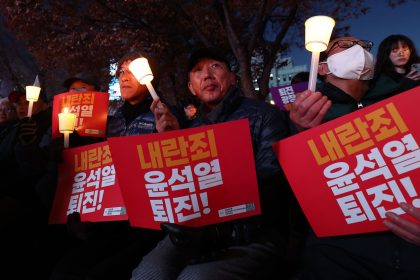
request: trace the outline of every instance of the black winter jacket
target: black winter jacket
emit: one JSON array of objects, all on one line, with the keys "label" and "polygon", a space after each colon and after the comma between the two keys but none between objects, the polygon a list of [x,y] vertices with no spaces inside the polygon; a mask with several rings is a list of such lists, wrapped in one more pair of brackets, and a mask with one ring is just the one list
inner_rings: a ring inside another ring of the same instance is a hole
[{"label": "black winter jacket", "polygon": [[[287,217],[290,205],[290,188],[280,167],[272,148],[273,143],[289,136],[290,134],[286,114],[275,106],[269,104],[258,100],[245,97],[237,87],[232,86],[218,105],[209,112],[205,107],[201,105],[200,114],[190,125],[194,127],[231,121],[247,118],[249,120],[256,170],[258,181],[262,215],[257,217],[244,219],[235,222],[251,223],[255,223],[264,228],[261,233],[264,239],[268,238],[280,243],[284,244],[289,227],[287,223]],[[232,134],[232,141],[241,141],[241,139],[236,139]]]}]

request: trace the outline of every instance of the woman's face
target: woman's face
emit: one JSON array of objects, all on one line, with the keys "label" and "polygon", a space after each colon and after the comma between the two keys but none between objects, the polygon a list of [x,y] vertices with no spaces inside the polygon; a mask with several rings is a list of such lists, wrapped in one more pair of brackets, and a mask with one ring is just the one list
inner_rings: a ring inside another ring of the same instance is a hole
[{"label": "woman's face", "polygon": [[391,61],[395,67],[404,67],[407,63],[409,60],[411,55],[411,51],[407,45],[400,41],[399,41],[397,46],[392,49],[390,53],[389,57]]}]

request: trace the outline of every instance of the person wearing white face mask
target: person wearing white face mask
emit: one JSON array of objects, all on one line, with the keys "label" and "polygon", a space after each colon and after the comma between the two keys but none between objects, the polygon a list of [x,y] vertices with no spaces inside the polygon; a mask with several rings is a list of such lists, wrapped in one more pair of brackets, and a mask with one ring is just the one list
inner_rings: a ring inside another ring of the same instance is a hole
[{"label": "person wearing white face mask", "polygon": [[337,42],[339,42],[344,46],[350,45],[352,46],[340,52],[336,53],[332,55],[327,58],[326,62],[321,62],[321,64],[327,64],[330,71],[325,74],[332,74],[339,78],[350,80],[369,80],[373,78],[374,59],[372,54],[363,48],[360,44],[363,44],[367,49],[371,42],[361,41],[341,40]]},{"label": "person wearing white face mask", "polygon": [[297,95],[297,98],[290,112],[290,118],[294,123],[298,130],[303,130],[336,118],[368,105],[364,100],[366,94],[369,88],[369,82],[373,78],[374,70],[374,60],[373,55],[369,52],[373,45],[372,41],[363,40],[353,37],[342,37],[334,39],[330,42],[326,51],[320,54],[320,61],[318,69],[318,73],[323,82],[318,88],[319,92],[312,93],[307,91]]},{"label": "person wearing white face mask", "polygon": [[[420,225],[387,212],[388,221],[384,223],[392,231],[384,232],[334,237],[317,238],[313,232],[309,233],[305,251],[303,272],[299,279],[303,280],[362,279],[418,279],[420,274],[420,247]],[[290,111],[290,118],[299,130],[307,129],[344,115],[360,108],[379,101],[389,96],[385,94],[371,94],[369,87],[370,80],[373,76],[373,58],[369,51],[372,46],[372,42],[351,37],[343,37],[334,39],[330,42],[326,51],[321,54],[318,74],[323,78],[324,83],[318,88],[319,92],[306,91],[297,95],[296,99]],[[406,203],[400,207],[420,223],[420,209]]]}]

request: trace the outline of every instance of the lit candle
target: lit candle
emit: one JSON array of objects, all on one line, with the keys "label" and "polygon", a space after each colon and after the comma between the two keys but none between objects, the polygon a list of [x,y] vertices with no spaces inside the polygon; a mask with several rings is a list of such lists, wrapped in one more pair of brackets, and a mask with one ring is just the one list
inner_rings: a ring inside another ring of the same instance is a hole
[{"label": "lit candle", "polygon": [[27,116],[31,118],[33,106],[33,102],[39,101],[38,100],[40,93],[41,88],[37,86],[26,86],[26,100],[29,101],[29,104]]},{"label": "lit candle", "polygon": [[64,134],[64,147],[67,148],[69,147],[69,134],[73,132],[75,127],[76,119],[76,115],[72,113],[69,113],[69,109],[67,108],[68,107],[64,108],[63,112],[58,114],[59,122],[59,131]]},{"label": "lit candle", "polygon": [[310,18],[305,21],[305,47],[307,50],[312,52],[311,64],[309,81],[308,85],[308,89],[315,92],[316,86],[316,82],[318,70],[319,56],[320,52],[325,51],[327,48],[335,22],[333,19],[327,16],[315,16]]},{"label": "lit candle", "polygon": [[147,59],[143,57],[141,57],[132,61],[129,65],[129,69],[131,72],[139,82],[141,84],[146,85],[153,99],[154,100],[158,100],[159,98],[155,91],[151,82],[152,81],[154,77],[150,67]]}]

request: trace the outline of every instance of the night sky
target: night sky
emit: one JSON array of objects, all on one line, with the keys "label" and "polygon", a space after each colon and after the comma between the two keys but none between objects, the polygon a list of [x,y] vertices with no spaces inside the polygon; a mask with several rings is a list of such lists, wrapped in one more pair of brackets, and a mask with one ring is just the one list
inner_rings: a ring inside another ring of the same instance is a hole
[{"label": "night sky", "polygon": [[[356,19],[350,20],[346,23],[351,26],[349,33],[356,37],[373,41],[374,45],[371,51],[376,57],[377,47],[383,39],[392,34],[402,34],[411,38],[416,46],[418,55],[420,51],[420,0],[408,0],[408,3],[402,5],[395,8],[390,8],[387,4],[388,1],[384,0],[368,0],[365,5],[371,8],[367,15],[363,15]],[[312,54],[304,49],[296,49],[291,52],[294,65],[307,64],[309,70],[311,55]]]}]

